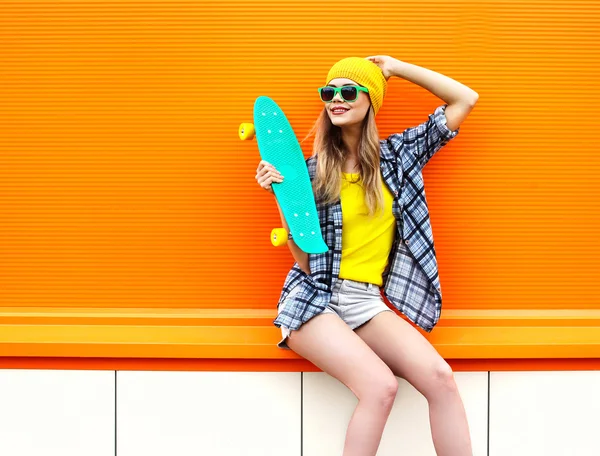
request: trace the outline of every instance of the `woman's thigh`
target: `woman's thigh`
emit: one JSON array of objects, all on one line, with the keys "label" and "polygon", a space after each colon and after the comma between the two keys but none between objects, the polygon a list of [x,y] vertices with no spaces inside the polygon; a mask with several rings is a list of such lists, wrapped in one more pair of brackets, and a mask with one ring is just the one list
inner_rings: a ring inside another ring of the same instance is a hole
[{"label": "woman's thigh", "polygon": [[287,339],[287,344],[292,350],[344,384],[353,392],[358,399],[372,393],[395,395],[398,385],[397,379],[392,371],[362,339],[335,313],[322,313],[307,321],[297,330],[293,331],[293,336]]},{"label": "woman's thigh", "polygon": [[356,329],[355,334],[364,341],[393,372],[397,376],[405,379],[425,396],[430,397],[435,394],[440,387],[452,386],[452,370],[448,364],[427,339],[415,328],[394,312],[382,312],[360,328]]}]

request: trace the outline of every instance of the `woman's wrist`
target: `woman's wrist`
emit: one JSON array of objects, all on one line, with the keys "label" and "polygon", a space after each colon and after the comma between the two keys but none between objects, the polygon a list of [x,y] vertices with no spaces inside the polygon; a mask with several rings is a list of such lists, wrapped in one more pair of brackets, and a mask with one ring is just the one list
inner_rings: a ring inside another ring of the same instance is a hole
[{"label": "woman's wrist", "polygon": [[391,66],[391,70],[392,76],[401,77],[399,78],[404,78],[405,71],[407,67],[407,62],[403,62],[395,58]]}]

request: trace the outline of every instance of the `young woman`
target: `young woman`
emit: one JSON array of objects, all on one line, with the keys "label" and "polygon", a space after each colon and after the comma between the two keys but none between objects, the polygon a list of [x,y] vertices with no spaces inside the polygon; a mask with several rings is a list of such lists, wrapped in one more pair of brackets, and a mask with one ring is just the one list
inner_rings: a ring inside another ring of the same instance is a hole
[{"label": "young woman", "polygon": [[[396,376],[404,378],[427,398],[432,436],[437,455],[460,456],[472,455],[468,424],[464,408],[450,367],[421,333],[388,307],[381,296],[382,290],[393,305],[417,325],[429,332],[438,321],[441,309],[441,294],[421,171],[429,159],[458,133],[459,126],[475,105],[479,94],[460,83],[438,73],[386,56],[373,56],[368,58],[351,57],[340,60],[328,72],[326,86],[318,88],[324,107],[311,132],[316,132],[312,155],[306,162],[313,185],[323,236],[330,250],[322,254],[306,254],[289,239],[288,245],[296,261],[288,274],[282,291],[274,324],[283,330],[279,348],[291,349],[346,385],[359,400],[348,427],[343,456],[375,456],[398,388]],[[375,117],[382,104],[390,76],[398,76],[420,85],[448,102],[436,109],[426,122],[379,141]],[[260,161],[256,176],[259,185],[269,192],[285,178],[269,163]],[[284,228],[288,226],[279,208]]]}]

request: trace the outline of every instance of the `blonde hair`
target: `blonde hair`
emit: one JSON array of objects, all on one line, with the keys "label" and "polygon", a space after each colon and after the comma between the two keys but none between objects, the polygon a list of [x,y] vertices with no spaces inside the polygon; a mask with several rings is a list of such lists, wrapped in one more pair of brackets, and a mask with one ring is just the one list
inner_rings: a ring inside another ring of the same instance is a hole
[{"label": "blonde hair", "polygon": [[[312,157],[317,156],[316,172],[312,184],[315,197],[322,204],[333,204],[339,199],[342,182],[342,171],[347,149],[342,140],[342,129],[331,122],[325,106],[302,143],[315,132]],[[380,168],[380,149],[378,129],[375,120],[375,113],[371,104],[363,121],[358,149],[358,168],[360,173],[365,194],[365,202],[369,211],[368,215],[373,215],[380,209],[382,217],[384,204]]]}]

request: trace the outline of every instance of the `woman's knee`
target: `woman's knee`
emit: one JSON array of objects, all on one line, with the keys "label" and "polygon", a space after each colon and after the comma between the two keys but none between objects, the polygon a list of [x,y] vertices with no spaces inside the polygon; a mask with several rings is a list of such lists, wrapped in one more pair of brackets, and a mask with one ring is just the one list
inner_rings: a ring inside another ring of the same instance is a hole
[{"label": "woman's knee", "polygon": [[426,396],[434,396],[440,394],[454,393],[457,389],[457,387],[451,366],[441,357],[432,367],[431,377],[432,381],[430,387],[430,394]]},{"label": "woman's knee", "polygon": [[353,391],[358,399],[362,401],[374,402],[385,407],[391,407],[395,400],[398,388],[398,381],[394,374],[390,371],[389,373],[373,376],[371,381],[361,390],[357,391]]}]

